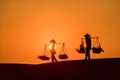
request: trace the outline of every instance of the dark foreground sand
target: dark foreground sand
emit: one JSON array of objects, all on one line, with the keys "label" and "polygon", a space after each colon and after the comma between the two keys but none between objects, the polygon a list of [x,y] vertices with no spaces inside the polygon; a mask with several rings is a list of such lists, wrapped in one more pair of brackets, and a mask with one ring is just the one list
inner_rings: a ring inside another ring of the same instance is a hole
[{"label": "dark foreground sand", "polygon": [[120,58],[115,58],[111,59],[95,59],[90,62],[86,62],[82,60],[68,61],[60,62],[57,64],[51,64],[51,63],[35,65],[21,64],[0,64],[0,80],[120,80]]}]

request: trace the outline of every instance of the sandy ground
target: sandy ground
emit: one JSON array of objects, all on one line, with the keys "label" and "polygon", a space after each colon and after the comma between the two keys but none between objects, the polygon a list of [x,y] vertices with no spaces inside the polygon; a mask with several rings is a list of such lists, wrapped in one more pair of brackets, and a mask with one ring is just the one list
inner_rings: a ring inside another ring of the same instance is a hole
[{"label": "sandy ground", "polygon": [[53,64],[49,63],[43,64],[34,65],[26,64],[9,64],[3,64],[5,63],[0,64],[0,80],[120,80],[120,58],[113,58],[109,59],[96,59],[92,60],[89,62],[83,60],[65,61]]}]

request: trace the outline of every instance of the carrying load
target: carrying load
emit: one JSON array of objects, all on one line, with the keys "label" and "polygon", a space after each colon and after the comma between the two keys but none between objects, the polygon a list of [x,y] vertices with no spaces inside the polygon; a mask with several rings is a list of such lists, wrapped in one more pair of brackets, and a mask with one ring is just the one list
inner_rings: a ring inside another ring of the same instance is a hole
[{"label": "carrying load", "polygon": [[[99,38],[97,37],[92,37],[89,39],[96,39],[96,41],[93,45],[93,46],[92,50],[94,54],[100,54],[101,52],[105,52],[104,51],[101,46],[99,40]],[[84,47],[84,43],[83,39],[84,39],[86,38],[82,38],[80,46],[80,48],[76,49],[77,52],[81,54],[84,54],[86,52],[86,48]]]},{"label": "carrying load", "polygon": [[[101,47],[100,43],[98,39],[98,37],[91,37],[89,33],[88,35],[88,33],[84,35],[84,38],[83,37],[80,45],[80,48],[75,50],[79,53],[85,53],[85,61],[88,61],[86,60],[90,61],[91,60],[90,51],[91,50],[92,50],[94,54],[100,54],[101,52],[105,52],[104,51]],[[91,48],[92,46],[92,39],[96,39],[96,41],[94,45],[93,44],[93,48]],[[86,47],[84,47],[84,43],[83,39],[86,39],[85,40],[86,45],[85,43]]]},{"label": "carrying load", "polygon": [[[55,57],[56,52],[58,54],[59,59],[67,59],[68,57],[67,52],[66,54],[67,51],[65,49],[65,43],[56,43],[56,42],[53,38],[51,41],[50,39],[50,44],[45,44],[44,52],[39,55],[41,56],[38,56],[39,59],[44,60],[48,60],[51,58],[47,55],[51,54],[52,63],[54,61],[58,62],[57,61],[57,59]],[[59,45],[60,45],[60,47],[58,47],[58,49],[57,49],[56,49],[58,44]],[[59,50],[60,49],[60,53],[58,53],[57,52],[57,50]],[[62,45],[63,46],[61,46],[61,45]]]}]

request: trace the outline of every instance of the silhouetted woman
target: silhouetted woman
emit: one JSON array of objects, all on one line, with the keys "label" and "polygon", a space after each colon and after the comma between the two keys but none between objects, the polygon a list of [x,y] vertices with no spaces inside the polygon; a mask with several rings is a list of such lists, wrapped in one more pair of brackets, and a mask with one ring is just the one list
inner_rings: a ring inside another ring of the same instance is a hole
[{"label": "silhouetted woman", "polygon": [[53,39],[49,41],[52,43],[49,47],[50,47],[51,56],[52,60],[52,63],[57,62],[57,59],[55,57],[56,52],[55,49],[55,45],[56,41]]},{"label": "silhouetted woman", "polygon": [[86,41],[86,49],[85,56],[85,60],[90,60],[90,56],[91,44],[91,36],[89,34],[85,34],[84,36]]}]

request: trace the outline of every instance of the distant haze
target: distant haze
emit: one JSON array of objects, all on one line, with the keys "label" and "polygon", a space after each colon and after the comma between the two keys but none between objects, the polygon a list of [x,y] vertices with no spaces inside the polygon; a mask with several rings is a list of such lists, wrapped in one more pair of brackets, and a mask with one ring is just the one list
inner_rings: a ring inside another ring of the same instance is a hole
[{"label": "distant haze", "polygon": [[[91,58],[109,58],[120,57],[120,46],[119,48],[120,42],[120,11],[120,1],[118,0],[66,0],[0,0],[0,63],[23,63],[34,64],[43,63],[45,62],[38,59],[36,57],[42,53],[44,49],[44,45],[50,41],[51,39],[55,39],[58,42],[65,42],[65,44],[69,58],[69,60],[77,59],[84,59],[84,54],[79,54],[74,50],[79,47],[81,40],[81,39],[84,35],[84,34],[88,33],[93,37],[94,37],[98,36],[100,41],[101,45],[105,52],[100,54],[101,55],[96,55],[91,52]],[[58,58],[59,50],[56,56],[59,61],[59,59]],[[93,43],[96,41],[92,39]]]}]

